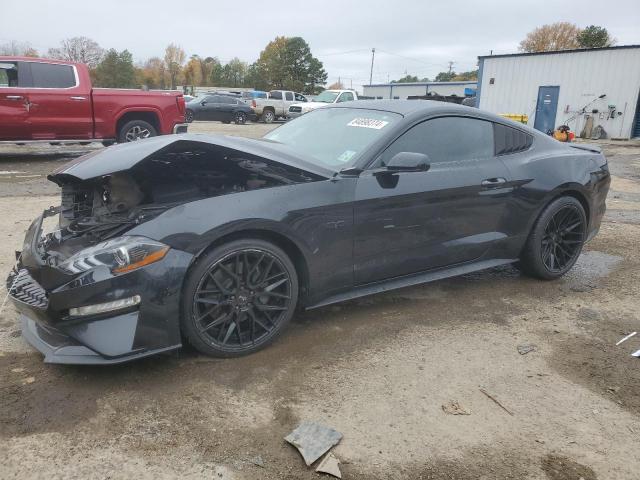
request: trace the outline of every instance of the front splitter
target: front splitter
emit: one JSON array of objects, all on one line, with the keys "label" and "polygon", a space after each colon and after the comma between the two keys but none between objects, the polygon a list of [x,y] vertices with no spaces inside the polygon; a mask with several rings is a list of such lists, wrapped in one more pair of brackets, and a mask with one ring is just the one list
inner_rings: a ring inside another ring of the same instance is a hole
[{"label": "front splitter", "polygon": [[153,350],[146,350],[116,357],[105,357],[78,342],[64,333],[50,327],[46,327],[22,314],[21,316],[22,336],[27,342],[43,354],[45,363],[60,364],[93,365],[109,365],[122,363],[181,348],[180,344]]}]

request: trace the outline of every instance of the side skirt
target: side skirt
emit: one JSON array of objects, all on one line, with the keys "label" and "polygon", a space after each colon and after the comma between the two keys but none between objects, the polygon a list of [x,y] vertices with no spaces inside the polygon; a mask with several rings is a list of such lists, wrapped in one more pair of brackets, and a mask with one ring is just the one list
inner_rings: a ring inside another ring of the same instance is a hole
[{"label": "side skirt", "polygon": [[383,292],[457,276],[502,265],[514,263],[518,261],[517,259],[493,259],[473,262],[452,267],[428,271],[390,279],[380,282],[359,286],[351,290],[331,296],[313,305],[306,307],[306,311],[332,304]]}]

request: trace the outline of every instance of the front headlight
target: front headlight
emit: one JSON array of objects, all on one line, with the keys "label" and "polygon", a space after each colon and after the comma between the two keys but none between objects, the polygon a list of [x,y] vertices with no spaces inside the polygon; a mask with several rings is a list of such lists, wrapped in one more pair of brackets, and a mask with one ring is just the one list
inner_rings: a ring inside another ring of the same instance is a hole
[{"label": "front headlight", "polygon": [[75,274],[87,271],[99,266],[106,266],[115,274],[128,272],[160,260],[164,257],[169,250],[168,246],[145,237],[133,236],[125,236],[103,242],[78,252],[58,266],[64,271]]}]

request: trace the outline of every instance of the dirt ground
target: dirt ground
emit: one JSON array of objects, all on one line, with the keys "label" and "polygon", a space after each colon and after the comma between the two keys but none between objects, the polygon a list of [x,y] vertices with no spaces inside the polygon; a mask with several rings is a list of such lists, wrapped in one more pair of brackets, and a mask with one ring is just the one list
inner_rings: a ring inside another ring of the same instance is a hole
[{"label": "dirt ground", "polygon": [[[602,231],[586,248],[574,270],[560,281],[542,282],[523,277],[510,266],[375,296],[298,315],[286,333],[271,347],[250,357],[228,360],[208,359],[189,350],[114,367],[83,367],[43,365],[41,356],[21,339],[15,311],[9,303],[0,314],[0,478],[119,478],[306,479],[320,478],[282,438],[303,420],[318,421],[339,430],[345,436],[334,450],[346,479],[544,479],[556,480],[636,479],[640,478],[640,362],[629,354],[640,348],[640,335],[616,347],[615,342],[640,326],[640,143],[619,142],[604,145],[614,177]],[[45,180],[47,173],[71,158],[101,146],[82,147],[0,147],[0,276],[6,277],[29,222],[44,208],[58,203],[57,188]],[[192,124],[191,131],[260,136],[273,126],[259,125],[237,126],[204,122]],[[449,415],[441,406],[456,400],[470,415]],[[533,351],[520,355],[517,346],[534,345]]]}]

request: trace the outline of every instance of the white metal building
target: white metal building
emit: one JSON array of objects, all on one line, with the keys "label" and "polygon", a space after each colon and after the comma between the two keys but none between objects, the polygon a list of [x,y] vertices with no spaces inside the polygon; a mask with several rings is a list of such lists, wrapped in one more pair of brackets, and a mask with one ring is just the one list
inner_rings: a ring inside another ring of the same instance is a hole
[{"label": "white metal building", "polygon": [[464,98],[466,93],[470,93],[470,90],[475,91],[477,83],[476,81],[454,81],[450,82],[426,82],[404,83],[395,83],[363,85],[363,95],[374,97],[377,99],[407,99],[408,96],[422,96],[432,94],[444,96],[456,96]]},{"label": "white metal building", "polygon": [[544,132],[566,123],[578,136],[586,127],[590,130],[599,125],[604,129],[608,138],[627,138],[640,136],[640,44],[605,48],[486,56],[479,57],[478,104],[479,108],[500,114],[526,114],[529,118],[529,125]]}]

